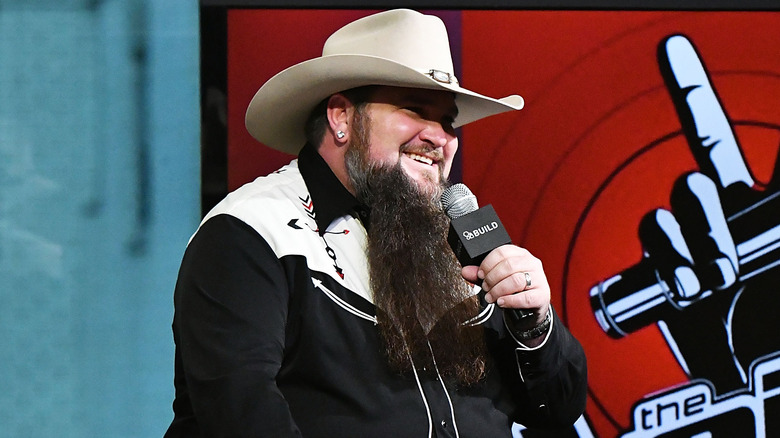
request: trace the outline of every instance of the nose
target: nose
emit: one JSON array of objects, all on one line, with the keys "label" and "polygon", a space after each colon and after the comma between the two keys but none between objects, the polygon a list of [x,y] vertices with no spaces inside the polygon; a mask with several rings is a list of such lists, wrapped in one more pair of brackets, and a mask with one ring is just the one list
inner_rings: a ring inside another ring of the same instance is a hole
[{"label": "nose", "polygon": [[454,132],[450,132],[439,122],[428,120],[424,122],[426,125],[420,134],[420,138],[427,143],[428,143],[437,148],[443,148],[455,138]]}]

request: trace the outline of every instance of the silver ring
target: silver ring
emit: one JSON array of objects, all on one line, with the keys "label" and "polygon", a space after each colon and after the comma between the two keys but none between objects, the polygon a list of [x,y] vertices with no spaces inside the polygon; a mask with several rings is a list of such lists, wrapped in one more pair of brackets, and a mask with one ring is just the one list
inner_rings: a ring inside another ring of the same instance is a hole
[{"label": "silver ring", "polygon": [[530,274],[528,272],[524,272],[525,280],[525,286],[523,290],[523,291],[527,290],[531,287],[532,283]]}]

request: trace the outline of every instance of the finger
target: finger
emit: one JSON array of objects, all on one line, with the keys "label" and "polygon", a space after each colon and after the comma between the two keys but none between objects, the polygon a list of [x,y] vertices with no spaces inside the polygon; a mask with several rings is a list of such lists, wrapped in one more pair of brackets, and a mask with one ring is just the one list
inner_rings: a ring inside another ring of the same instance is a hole
[{"label": "finger", "polygon": [[502,279],[491,291],[489,295],[495,296],[496,304],[500,307],[508,309],[526,309],[538,314],[545,312],[550,300],[550,289],[543,271],[532,271],[527,273],[532,277],[532,285],[526,289],[525,272]]},{"label": "finger", "polygon": [[536,309],[540,308],[549,302],[545,294],[542,290],[538,289],[503,295],[496,300],[496,304],[500,307],[504,308],[519,309]]},{"label": "finger", "polygon": [[492,250],[488,253],[480,264],[480,269],[489,270],[501,261],[508,257],[521,255],[523,249],[515,245],[509,244],[504,244]]},{"label": "finger", "polygon": [[480,264],[478,270],[478,276],[482,283],[483,289],[488,290],[497,281],[498,271],[493,272],[496,266],[504,260],[510,257],[516,257],[520,255],[519,250],[520,248],[513,245],[503,245],[490,251]]},{"label": "finger", "polygon": [[646,214],[640,222],[639,231],[640,240],[644,251],[655,267],[657,274],[667,285],[674,295],[683,300],[690,300],[698,296],[701,291],[701,285],[693,268],[693,258],[683,235],[679,223],[669,210],[657,209]]},{"label": "finger", "polygon": [[716,184],[702,173],[692,173],[679,179],[672,191],[671,202],[672,210],[680,225],[682,233],[691,252],[691,257],[702,282],[706,287],[718,290],[734,285],[737,277],[739,262],[736,247],[720,202]]},{"label": "finger", "polygon": [[[526,249],[512,245],[504,245],[490,252],[480,265],[480,277],[483,278],[483,289],[488,290],[492,289],[500,282],[506,278],[518,274],[513,281],[517,282],[518,285],[525,285],[525,277],[520,278],[519,273],[533,271],[541,269],[541,262],[533,256]],[[520,287],[513,291],[518,291],[524,287]]]},{"label": "finger", "polygon": [[541,289],[544,287],[543,274],[533,270],[514,272],[508,275],[501,277],[490,289],[490,293],[496,298],[507,295]]},{"label": "finger", "polygon": [[679,179],[672,192],[672,208],[674,213],[661,209],[648,213],[640,222],[640,239],[648,256],[653,262],[659,276],[676,296],[683,300],[692,300],[698,297],[702,292],[722,289],[733,285],[737,278],[737,253],[720,204],[715,183],[701,173],[692,173]]},{"label": "finger", "polygon": [[489,302],[496,302],[500,307],[514,308],[536,309],[550,301],[550,289],[540,261],[526,251],[521,256],[504,259],[495,265],[492,270],[487,272],[483,287],[487,293],[485,298]]},{"label": "finger", "polygon": [[475,284],[479,283],[480,279],[478,278],[478,274],[479,266],[470,265],[468,266],[464,266],[461,271],[461,274],[464,279],[469,282]]},{"label": "finger", "polygon": [[706,70],[694,47],[688,39],[681,35],[674,35],[662,41],[659,47],[659,65],[675,106],[685,134],[692,152],[702,172],[711,178],[723,188],[739,182],[752,186],[754,182],[745,162],[744,158],[726,114],[711,83]]}]

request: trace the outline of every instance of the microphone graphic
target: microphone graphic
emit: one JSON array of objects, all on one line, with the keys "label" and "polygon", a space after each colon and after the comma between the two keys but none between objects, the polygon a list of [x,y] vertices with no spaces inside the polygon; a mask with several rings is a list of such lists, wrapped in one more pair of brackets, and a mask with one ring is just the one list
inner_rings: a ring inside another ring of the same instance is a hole
[{"label": "microphone graphic", "polygon": [[[590,303],[595,317],[604,332],[614,338],[621,338],[645,326],[671,316],[673,312],[681,310],[713,295],[713,289],[707,290],[710,286],[703,284],[704,293],[699,294],[694,300],[684,300],[674,293],[676,286],[662,279],[656,266],[651,259],[643,258],[640,262],[594,285],[590,291]],[[738,269],[739,280],[743,282],[753,277],[762,275],[780,267],[780,225],[778,213],[780,209],[780,190],[767,194],[757,202],[727,217],[728,227],[734,237],[739,264]]]},{"label": "microphone graphic", "polygon": [[[473,265],[480,265],[489,252],[502,245],[511,244],[511,239],[492,206],[489,205],[479,208],[476,198],[467,186],[461,183],[457,183],[447,188],[442,195],[441,200],[444,211],[451,221],[448,237],[448,242],[462,266]],[[505,309],[512,318],[518,320],[533,314],[532,312],[522,309]]]}]

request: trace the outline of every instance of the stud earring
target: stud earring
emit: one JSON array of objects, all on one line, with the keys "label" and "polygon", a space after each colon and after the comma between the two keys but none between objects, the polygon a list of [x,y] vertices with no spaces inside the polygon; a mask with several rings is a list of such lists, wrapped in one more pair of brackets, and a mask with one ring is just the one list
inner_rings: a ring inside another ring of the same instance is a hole
[{"label": "stud earring", "polygon": [[347,135],[342,131],[340,130],[336,132],[336,134],[338,139],[342,139]]}]

